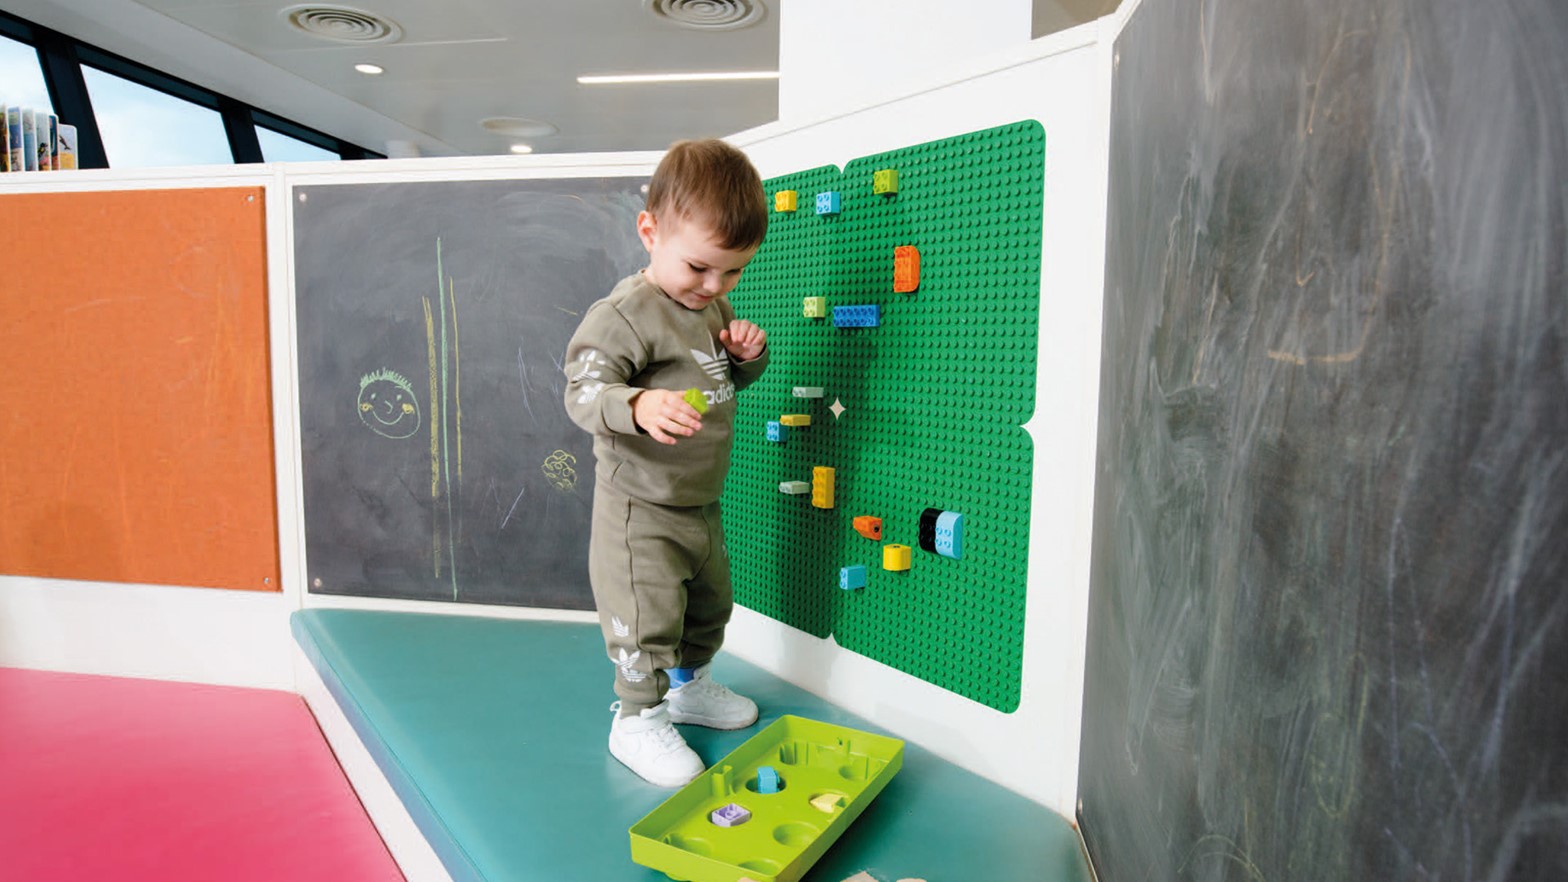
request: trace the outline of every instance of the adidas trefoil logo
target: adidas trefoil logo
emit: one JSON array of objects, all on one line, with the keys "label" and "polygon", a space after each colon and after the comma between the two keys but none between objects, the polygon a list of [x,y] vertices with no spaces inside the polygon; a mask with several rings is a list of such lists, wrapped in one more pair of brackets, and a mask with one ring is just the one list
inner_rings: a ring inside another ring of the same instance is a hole
[{"label": "adidas trefoil logo", "polygon": [[581,367],[569,377],[569,381],[574,383],[587,378],[599,379],[602,372],[595,367],[606,363],[602,355],[596,350],[589,350],[582,355],[580,361]]},{"label": "adidas trefoil logo", "polygon": [[[578,369],[569,376],[569,385],[592,379],[597,380],[603,375],[599,367],[608,364],[598,350],[589,350],[581,356]],[[578,404],[588,404],[596,399],[605,386],[604,382],[586,382],[581,387],[581,391],[577,399]]]},{"label": "adidas trefoil logo", "polygon": [[582,387],[582,391],[577,400],[577,404],[586,404],[594,401],[605,386],[603,382],[587,383]]},{"label": "adidas trefoil logo", "polygon": [[643,672],[633,669],[641,655],[640,650],[628,654],[623,647],[619,651],[619,659],[617,663],[624,678],[630,683],[637,683],[646,679],[648,675]]},{"label": "adidas trefoil logo", "polygon": [[706,353],[692,348],[690,352],[696,362],[709,377],[716,381],[723,381],[728,376],[728,352],[721,355],[714,351]]}]

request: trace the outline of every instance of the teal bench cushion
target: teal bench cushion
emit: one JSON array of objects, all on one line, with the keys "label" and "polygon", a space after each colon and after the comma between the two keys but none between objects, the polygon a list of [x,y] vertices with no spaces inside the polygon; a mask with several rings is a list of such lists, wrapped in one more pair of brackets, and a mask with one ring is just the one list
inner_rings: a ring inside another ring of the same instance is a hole
[{"label": "teal bench cushion", "polygon": [[[644,783],[607,754],[606,743],[613,695],[599,630],[593,625],[430,614],[305,609],[292,615],[296,639],[455,882],[534,880],[665,880],[664,874],[631,863],[628,828],[673,793]],[[908,878],[1000,882],[1079,882],[1088,878],[1074,832],[1064,817],[909,743],[903,770],[805,877],[810,882],[839,882],[862,870],[885,882]],[[787,713],[898,736],[738,659],[722,654],[713,666],[717,679],[759,702],[762,726]],[[681,726],[691,746],[711,765],[759,729],[725,732]]]}]

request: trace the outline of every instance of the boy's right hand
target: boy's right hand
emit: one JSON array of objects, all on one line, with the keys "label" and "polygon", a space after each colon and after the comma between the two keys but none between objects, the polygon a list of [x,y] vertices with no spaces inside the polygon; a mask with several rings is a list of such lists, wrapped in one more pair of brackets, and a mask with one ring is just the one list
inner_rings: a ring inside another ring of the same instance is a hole
[{"label": "boy's right hand", "polygon": [[665,444],[676,444],[679,436],[692,436],[701,428],[701,416],[683,397],[682,393],[663,389],[648,389],[638,394],[633,402],[633,421],[655,440]]}]

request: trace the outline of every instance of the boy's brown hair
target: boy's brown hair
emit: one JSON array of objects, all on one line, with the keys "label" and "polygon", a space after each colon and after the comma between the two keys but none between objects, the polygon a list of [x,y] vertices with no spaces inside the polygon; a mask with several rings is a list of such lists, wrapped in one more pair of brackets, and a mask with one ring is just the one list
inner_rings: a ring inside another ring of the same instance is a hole
[{"label": "boy's brown hair", "polygon": [[759,174],[744,153],[719,139],[681,140],[672,145],[656,169],[650,183],[645,207],[655,218],[673,216],[707,221],[722,247],[731,250],[740,250],[759,245],[765,235],[768,219],[765,197]]}]

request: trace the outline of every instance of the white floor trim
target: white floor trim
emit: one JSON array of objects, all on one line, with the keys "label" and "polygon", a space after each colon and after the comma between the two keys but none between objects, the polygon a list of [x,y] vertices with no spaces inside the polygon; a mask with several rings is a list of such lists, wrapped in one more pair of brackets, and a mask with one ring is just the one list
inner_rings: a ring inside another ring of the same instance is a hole
[{"label": "white floor trim", "polygon": [[288,608],[282,593],[202,588],[100,583],[0,575],[0,666],[292,691],[293,683],[289,660]]}]

